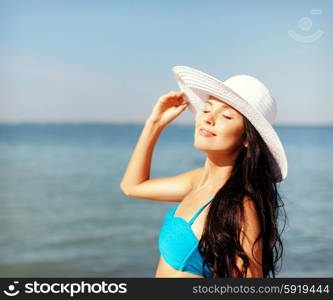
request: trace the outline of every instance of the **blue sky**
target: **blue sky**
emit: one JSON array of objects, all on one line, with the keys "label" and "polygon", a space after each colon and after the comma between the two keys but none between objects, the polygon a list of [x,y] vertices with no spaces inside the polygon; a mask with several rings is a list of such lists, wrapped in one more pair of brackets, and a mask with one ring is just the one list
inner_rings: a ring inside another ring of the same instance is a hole
[{"label": "blue sky", "polygon": [[[222,80],[237,74],[247,74],[258,78],[270,89],[278,104],[277,124],[320,125],[333,124],[333,97],[331,91],[333,70],[332,5],[330,1],[243,1],[6,1],[0,1],[0,96],[0,122],[143,122],[149,115],[159,96],[171,90],[179,90],[170,69],[176,65],[186,65],[203,71]],[[173,123],[193,123],[193,117],[190,111],[186,111]],[[302,42],[304,37],[313,38],[311,42]],[[291,29],[296,34],[296,38],[288,34]],[[322,32],[321,37],[316,37],[317,32]]]}]

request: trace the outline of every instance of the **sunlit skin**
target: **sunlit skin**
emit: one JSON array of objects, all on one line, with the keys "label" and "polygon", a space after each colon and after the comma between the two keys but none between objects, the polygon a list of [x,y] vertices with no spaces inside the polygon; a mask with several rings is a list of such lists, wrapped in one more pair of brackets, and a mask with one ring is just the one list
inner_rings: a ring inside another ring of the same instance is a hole
[{"label": "sunlit skin", "polygon": [[[225,103],[225,102],[210,96],[204,107],[203,111],[197,115],[195,124],[194,141],[194,146],[199,150],[206,154],[206,161],[196,185],[191,195],[183,200],[177,210],[177,215],[189,219],[193,210],[193,201],[200,201],[207,198],[207,195],[214,195],[229,177],[234,163],[242,147],[247,147],[247,141],[243,139],[244,129],[243,116],[235,109]],[[191,273],[179,271],[170,266],[160,257],[155,277],[203,277]],[[202,233],[208,209],[208,206],[201,214],[191,227],[198,239]],[[256,220],[255,210],[252,208],[250,201],[244,202],[245,210],[245,214],[251,220]],[[247,224],[256,224],[247,226],[246,232],[248,236],[256,236],[259,226],[254,221],[248,221]],[[260,267],[254,266],[250,266],[248,273],[249,277],[261,277]],[[199,132],[200,127],[212,132],[216,135],[212,137],[203,136]],[[246,249],[250,249],[251,244],[246,241],[243,244]],[[241,267],[241,262],[237,259],[237,265]]]},{"label": "sunlit skin", "polygon": [[[212,187],[221,185],[221,178],[228,178],[232,169],[234,162],[238,155],[242,147],[247,147],[247,141],[243,139],[244,129],[243,115],[223,101],[210,96],[208,100],[204,105],[203,111],[197,115],[195,125],[194,142],[194,146],[201,151],[206,153],[206,159],[204,172],[199,187],[208,185]],[[210,137],[202,136],[199,132],[200,127],[213,132],[216,136]]]},{"label": "sunlit skin", "polygon": [[[203,166],[176,175],[158,178],[150,178],[151,161],[154,148],[163,129],[167,126],[185,110],[189,103],[184,103],[184,92],[170,91],[159,98],[145,124],[139,139],[136,145],[120,185],[121,189],[127,196],[160,201],[178,202],[177,208],[173,213],[173,217],[179,217],[190,225],[190,235],[196,237],[198,242],[202,237],[207,218],[207,214],[211,207],[209,200],[213,200],[215,196],[230,177],[235,161],[241,150],[249,146],[244,138],[244,118],[237,110],[230,106],[224,101],[211,96],[205,104],[204,110],[196,115],[194,135],[194,147],[204,153],[206,159]],[[239,237],[241,246],[251,261],[246,277],[262,277],[261,266],[255,263],[251,248],[260,231],[260,220],[257,215],[256,208],[252,200],[244,196],[243,202],[244,210],[244,220]],[[174,264],[171,260],[167,263],[163,257],[163,248],[161,254],[156,271],[155,277],[204,277],[198,270],[198,275],[182,271],[187,269],[186,261],[187,257],[179,257],[179,261]],[[261,260],[262,254],[260,244],[254,251],[257,260]],[[180,233],[176,231],[171,233],[175,235],[175,242],[182,242],[183,236],[176,236]],[[236,255],[235,262],[239,269],[242,269],[242,260]],[[214,133],[210,137],[208,132],[200,131],[201,127]],[[190,246],[188,255],[191,255],[194,248]],[[179,153],[180,158],[187,154]],[[194,222],[188,223],[195,216]],[[217,201],[223,201],[220,197]]]}]

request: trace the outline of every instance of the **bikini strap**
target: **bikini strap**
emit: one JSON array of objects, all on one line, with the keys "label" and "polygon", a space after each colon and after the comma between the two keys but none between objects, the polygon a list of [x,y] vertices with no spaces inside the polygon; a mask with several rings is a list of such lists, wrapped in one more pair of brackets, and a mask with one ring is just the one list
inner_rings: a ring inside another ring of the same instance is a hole
[{"label": "bikini strap", "polygon": [[214,199],[215,195],[212,198],[200,208],[191,219],[188,223],[191,225],[193,224],[196,219],[206,206]]}]

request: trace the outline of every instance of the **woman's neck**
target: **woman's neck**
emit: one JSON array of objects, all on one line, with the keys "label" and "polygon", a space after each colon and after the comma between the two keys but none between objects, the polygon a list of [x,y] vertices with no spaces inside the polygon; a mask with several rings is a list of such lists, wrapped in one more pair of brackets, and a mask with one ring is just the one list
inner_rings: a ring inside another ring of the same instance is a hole
[{"label": "woman's neck", "polygon": [[221,188],[231,175],[235,159],[235,154],[231,157],[224,157],[220,155],[209,155],[208,153],[202,173],[200,177],[196,186],[196,190],[204,188],[216,190]]}]

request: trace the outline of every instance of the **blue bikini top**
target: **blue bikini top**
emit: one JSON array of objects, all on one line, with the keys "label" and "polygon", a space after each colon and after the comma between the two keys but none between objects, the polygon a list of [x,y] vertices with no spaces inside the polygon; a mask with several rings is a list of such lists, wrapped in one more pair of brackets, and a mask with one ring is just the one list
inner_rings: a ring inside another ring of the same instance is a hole
[{"label": "blue bikini top", "polygon": [[[165,217],[159,234],[158,245],[161,255],[167,264],[178,270],[204,276],[202,271],[203,257],[199,251],[198,246],[199,241],[193,231],[191,226],[203,209],[216,197],[214,196],[197,211],[190,221],[187,222],[185,219],[174,215],[179,204],[171,208],[167,213]],[[205,263],[205,273],[206,277],[212,277],[213,273]]]}]

